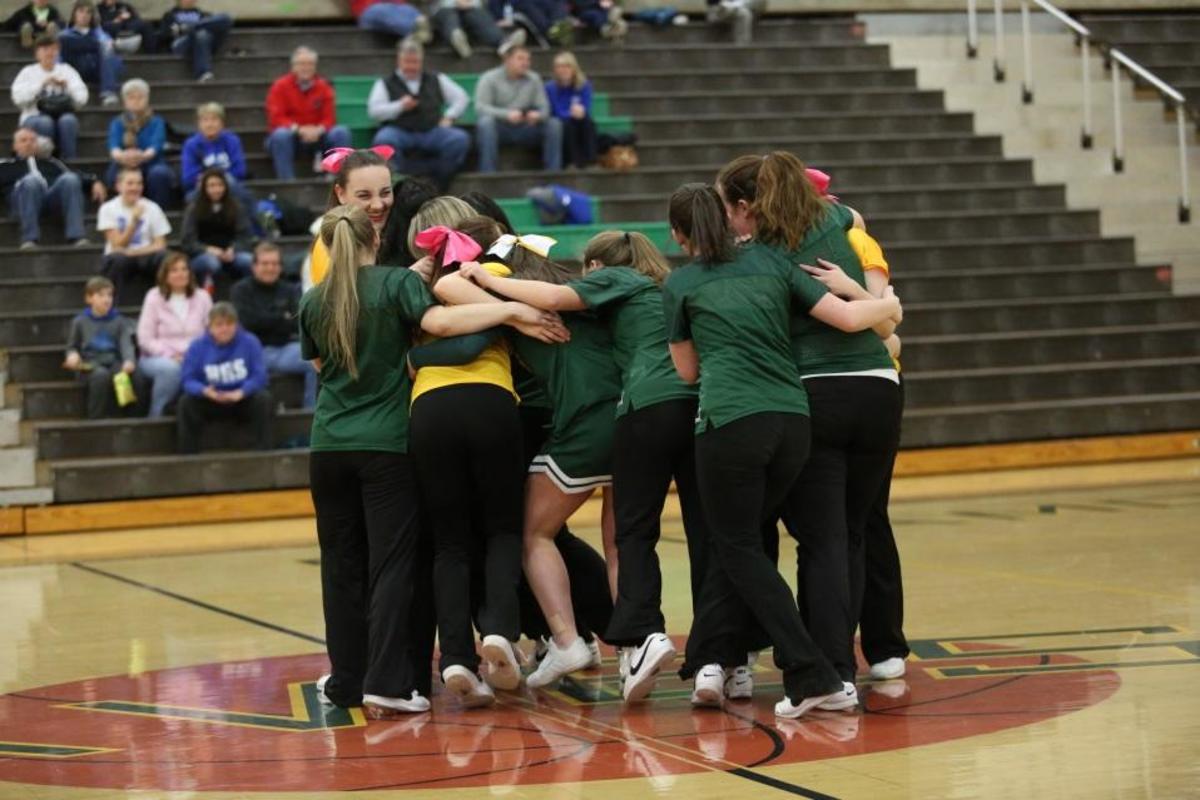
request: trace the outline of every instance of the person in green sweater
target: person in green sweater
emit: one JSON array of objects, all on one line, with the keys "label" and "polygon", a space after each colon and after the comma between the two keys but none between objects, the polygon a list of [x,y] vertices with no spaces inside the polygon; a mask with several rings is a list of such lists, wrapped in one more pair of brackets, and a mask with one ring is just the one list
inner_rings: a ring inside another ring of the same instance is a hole
[{"label": "person in green sweater", "polygon": [[321,555],[321,578],[328,650],[332,671],[317,682],[324,700],[341,707],[362,706],[375,718],[429,710],[433,640],[429,554],[421,536],[419,498],[413,466],[407,454],[411,381],[405,357],[417,329],[440,337],[468,333],[513,322],[556,327],[555,317],[516,302],[448,308],[437,303],[418,272],[375,265],[380,238],[366,211],[344,204],[324,216],[319,237],[330,255],[329,275],[301,298],[299,320],[302,354],[319,370],[321,386],[312,422],[310,477]]},{"label": "person in green sweater", "polygon": [[844,708],[844,689],[836,671],[810,638],[790,590],[764,549],[760,528],[765,515],[782,501],[802,469],[808,453],[810,435],[807,397],[789,345],[791,315],[803,312],[847,330],[862,330],[900,311],[896,298],[848,303],[831,295],[821,284],[768,247],[753,242],[735,247],[720,198],[709,185],[687,184],[672,194],[668,212],[673,237],[693,260],[670,275],[663,290],[666,326],[673,363],[684,382],[701,382],[695,446],[697,478],[711,536],[709,568],[696,609],[681,677],[694,678],[693,705],[721,705],[725,698],[725,669],[745,665],[744,633],[751,619],[761,626],[773,644],[775,661],[783,674],[785,697],[774,706],[777,717],[796,718],[815,708]]},{"label": "person in green sweater", "polygon": [[[861,607],[864,576],[863,535],[872,504],[886,483],[898,444],[902,402],[898,375],[882,340],[891,335],[902,316],[898,313],[877,319],[871,329],[849,331],[819,318],[794,313],[790,329],[792,354],[809,399],[813,423],[812,449],[808,462],[780,508],[784,524],[797,542],[801,592],[798,601],[816,643],[839,671],[849,697],[855,697],[854,635]],[[762,156],[743,156],[727,164],[717,176],[717,186],[735,234],[761,243],[785,259],[795,272],[807,274],[800,265],[816,265],[819,259],[837,264],[862,288],[866,285],[862,267],[847,233],[862,221],[854,211],[823,196],[809,177],[803,163],[793,154],[781,151]],[[882,296],[893,296],[888,286]]]}]

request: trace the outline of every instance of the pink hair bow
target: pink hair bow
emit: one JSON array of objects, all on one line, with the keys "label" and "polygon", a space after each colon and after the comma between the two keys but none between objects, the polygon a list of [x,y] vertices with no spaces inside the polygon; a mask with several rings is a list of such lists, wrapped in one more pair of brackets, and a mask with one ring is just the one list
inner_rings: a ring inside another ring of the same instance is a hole
[{"label": "pink hair bow", "polygon": [[474,239],[460,232],[444,226],[435,226],[419,232],[413,242],[424,251],[435,256],[442,252],[442,264],[470,262],[478,257],[483,250]]},{"label": "pink hair bow", "polygon": [[835,195],[830,194],[828,190],[831,183],[831,176],[824,172],[813,168],[805,168],[806,175],[810,181],[822,195],[835,201],[839,198]]},{"label": "pink hair bow", "polygon": [[[340,171],[344,162],[352,153],[356,152],[355,148],[339,147],[326,151],[321,162],[321,168],[325,173],[335,174]],[[378,155],[386,161],[390,161],[395,151],[393,147],[386,145],[379,145],[368,149]]]}]

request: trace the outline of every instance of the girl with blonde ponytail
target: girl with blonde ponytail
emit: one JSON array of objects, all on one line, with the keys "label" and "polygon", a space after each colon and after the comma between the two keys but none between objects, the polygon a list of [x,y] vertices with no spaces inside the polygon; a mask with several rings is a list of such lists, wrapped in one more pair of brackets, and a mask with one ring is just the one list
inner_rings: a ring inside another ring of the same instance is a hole
[{"label": "girl with blonde ponytail", "polygon": [[[902,400],[898,373],[882,340],[892,336],[901,314],[887,315],[867,330],[840,324],[839,314],[822,315],[816,305],[810,314],[796,315],[791,324],[792,352],[806,389],[813,425],[810,457],[778,513],[797,542],[799,601],[814,640],[842,677],[846,704],[856,702],[854,636],[861,613],[866,564],[865,532],[872,509],[887,489],[899,441]],[[816,275],[825,286],[855,302],[825,309],[834,312],[895,299],[885,280],[874,282],[875,292],[869,291],[859,253],[866,239],[860,215],[822,194],[799,158],[787,152],[773,152],[765,156],[744,156],[730,162],[718,173],[717,186],[735,234],[763,243],[788,260],[796,272]],[[889,662],[886,677],[902,675],[906,646],[901,642],[880,661]],[[899,584],[898,561],[893,558],[894,582]],[[816,267],[821,262],[842,267],[829,270]]]},{"label": "girl with blonde ponytail", "polygon": [[476,269],[469,273],[485,289],[550,311],[592,311],[607,327],[612,338],[612,354],[621,375],[621,394],[612,441],[612,471],[617,561],[615,607],[605,640],[621,649],[620,667],[625,702],[639,702],[653,690],[656,675],[675,655],[661,609],[661,573],[656,548],[660,535],[660,518],[671,481],[676,481],[692,558],[692,584],[695,593],[707,561],[703,549],[694,542],[708,542],[695,477],[693,428],[697,409],[697,389],[679,379],[669,358],[660,287],[670,272],[666,260],[650,240],[639,232],[605,231],[589,240],[583,256],[585,276],[561,284],[497,277]]},{"label": "girl with blonde ponytail", "polygon": [[364,705],[372,717],[429,710],[433,637],[429,564],[419,563],[419,497],[407,442],[410,382],[404,359],[417,328],[439,336],[464,334],[507,323],[555,330],[559,324],[553,316],[518,303],[440,307],[416,271],[374,266],[380,238],[366,211],[346,204],[329,211],[321,223],[321,239],[330,256],[330,275],[302,297],[299,315],[302,353],[319,371],[321,387],[314,413],[311,436],[310,478],[322,559],[321,580],[331,673],[318,680],[318,689],[329,702],[342,707]]}]

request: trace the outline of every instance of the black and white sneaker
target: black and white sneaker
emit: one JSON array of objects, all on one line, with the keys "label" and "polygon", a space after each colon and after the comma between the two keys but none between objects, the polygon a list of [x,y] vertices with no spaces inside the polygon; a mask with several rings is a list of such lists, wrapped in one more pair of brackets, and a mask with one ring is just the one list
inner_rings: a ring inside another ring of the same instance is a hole
[{"label": "black and white sneaker", "polygon": [[843,688],[842,692],[831,696],[821,703],[816,706],[817,709],[825,711],[849,711],[855,709],[858,704],[858,695],[855,684],[850,682],[843,682]]},{"label": "black and white sneaker", "polygon": [[694,688],[691,698],[691,705],[698,707],[714,707],[719,708],[723,705],[725,676],[724,669],[718,664],[709,664],[702,667],[694,676]]},{"label": "black and white sneaker", "polygon": [[336,706],[325,692],[325,688],[328,682],[331,678],[331,674],[325,674],[318,678],[315,685],[318,698],[323,705],[332,706]]},{"label": "black and white sneaker", "polygon": [[626,703],[638,702],[646,698],[653,690],[657,673],[675,657],[676,650],[669,637],[662,633],[649,634],[640,646],[633,648],[628,660],[628,670],[623,689],[623,696]]}]

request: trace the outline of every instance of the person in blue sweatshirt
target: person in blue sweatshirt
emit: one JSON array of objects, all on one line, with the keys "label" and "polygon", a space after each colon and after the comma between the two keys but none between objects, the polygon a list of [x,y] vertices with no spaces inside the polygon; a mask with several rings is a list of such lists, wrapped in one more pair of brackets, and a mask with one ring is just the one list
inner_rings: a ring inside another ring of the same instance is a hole
[{"label": "person in blue sweatshirt", "polygon": [[183,454],[199,453],[201,433],[208,422],[221,419],[230,420],[248,432],[256,449],[269,450],[273,443],[271,432],[273,401],[267,389],[267,373],[261,344],[255,336],[240,327],[236,309],[229,301],[214,304],[209,314],[208,331],[191,343],[184,357],[181,372],[183,392],[178,403],[177,418],[178,451]]},{"label": "person in blue sweatshirt", "polygon": [[182,183],[187,204],[193,201],[199,186],[199,178],[204,171],[210,169],[221,169],[225,175],[227,185],[248,215],[252,214],[256,204],[254,196],[243,184],[247,176],[247,171],[242,142],[237,134],[225,128],[226,114],[224,107],[215,101],[200,105],[197,109],[197,132],[185,141],[182,151]]}]

